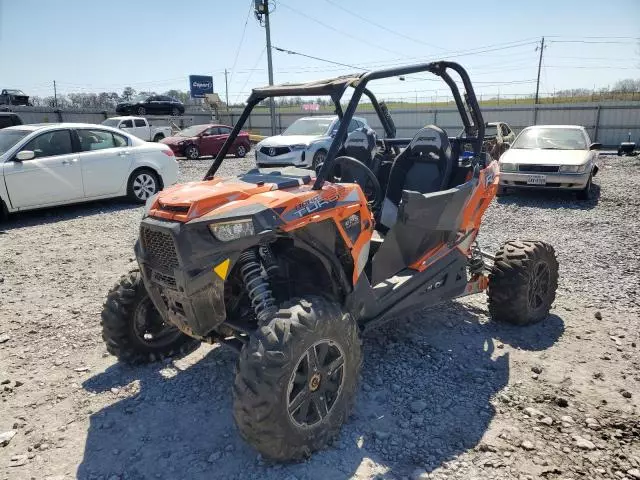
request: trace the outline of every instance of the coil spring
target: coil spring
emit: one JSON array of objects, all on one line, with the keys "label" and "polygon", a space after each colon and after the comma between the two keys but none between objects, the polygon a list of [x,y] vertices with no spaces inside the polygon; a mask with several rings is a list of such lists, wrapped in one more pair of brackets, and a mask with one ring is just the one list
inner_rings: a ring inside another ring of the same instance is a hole
[{"label": "coil spring", "polygon": [[257,318],[260,323],[267,321],[276,313],[277,309],[268,281],[261,274],[262,267],[259,258],[257,249],[252,249],[246,251],[241,254],[239,259],[240,267],[240,273],[248,293],[251,304]]}]

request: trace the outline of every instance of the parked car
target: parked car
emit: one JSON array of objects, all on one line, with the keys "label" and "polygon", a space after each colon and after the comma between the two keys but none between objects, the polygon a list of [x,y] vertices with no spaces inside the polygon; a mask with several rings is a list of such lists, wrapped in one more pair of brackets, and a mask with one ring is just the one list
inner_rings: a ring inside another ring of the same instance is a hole
[{"label": "parked car", "polygon": [[143,203],[162,188],[176,183],[178,178],[178,166],[174,153],[165,145],[145,142],[127,133],[105,126],[86,124],[62,123],[14,126],[0,130],[0,189],[0,210],[6,213],[112,197],[128,196],[133,201]]},{"label": "parked car", "polygon": [[29,96],[22,91],[17,89],[4,89],[0,91],[0,105],[21,105],[30,106],[29,100]]},{"label": "parked car", "polygon": [[[202,156],[217,155],[226,140],[231,132],[232,128],[226,125],[210,124],[205,124],[201,125],[194,125],[183,130],[174,136],[163,139],[161,142],[169,146],[176,155],[185,157],[189,159],[196,159]],[[238,135],[233,145],[229,151],[242,159],[250,149],[249,133],[241,131]]]},{"label": "parked car", "polygon": [[505,193],[508,188],[541,188],[576,191],[579,199],[590,199],[592,194],[592,178],[598,173],[597,158],[601,143],[592,143],[585,128],[581,126],[567,125],[543,125],[528,127],[521,131],[511,146],[501,157],[499,163],[501,171],[499,193]]},{"label": "parked car", "polygon": [[171,115],[175,116],[182,115],[185,110],[184,104],[178,100],[172,97],[161,95],[154,95],[150,96],[138,96],[129,101],[118,103],[116,107],[116,112],[121,114],[152,115]]},{"label": "parked car", "polygon": [[19,125],[23,124],[22,120],[18,114],[11,112],[0,112],[0,129],[12,126]]},{"label": "parked car", "polygon": [[101,124],[111,127],[120,129],[137,137],[143,140],[158,142],[166,137],[170,137],[172,133],[171,127],[167,126],[154,127],[150,125],[146,118],[139,117],[124,116],[122,117],[113,117],[105,120]]},{"label": "parked car", "polygon": [[[309,168],[314,168],[323,162],[339,125],[339,120],[337,116],[313,116],[300,118],[293,122],[282,134],[266,138],[258,143],[255,149],[256,163],[259,167],[284,166],[292,165]],[[368,126],[366,119],[359,117],[353,117],[348,128],[348,134],[359,127]]]},{"label": "parked car", "polygon": [[508,147],[515,139],[515,134],[509,125],[503,122],[490,122],[485,125],[484,145],[486,150],[494,159],[498,160]]}]

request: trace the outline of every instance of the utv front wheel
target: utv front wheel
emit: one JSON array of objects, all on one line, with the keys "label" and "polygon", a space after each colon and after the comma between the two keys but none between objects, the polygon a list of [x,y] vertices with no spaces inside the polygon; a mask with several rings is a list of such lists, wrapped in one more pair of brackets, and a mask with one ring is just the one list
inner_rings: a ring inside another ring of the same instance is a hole
[{"label": "utv front wheel", "polygon": [[135,270],[123,276],[120,280],[110,291],[105,302],[101,316],[102,336],[108,352],[127,363],[141,363],[154,361],[166,357],[186,352],[193,348],[198,342],[171,325],[164,323],[160,315],[147,293],[139,271]]},{"label": "utv front wheel", "polygon": [[545,318],[548,314],[555,298],[558,281],[558,264],[553,247],[545,242],[537,241],[509,241],[496,253],[494,265],[489,276],[489,283],[487,291],[490,315],[496,320],[519,325],[526,325],[538,322]]},{"label": "utv front wheel", "polygon": [[234,417],[242,437],[255,447],[264,457],[276,460],[294,460],[303,458],[327,445],[337,434],[349,414],[355,398],[361,361],[361,352],[357,326],[351,315],[343,313],[339,305],[320,297],[310,296],[305,299],[296,299],[282,306],[273,319],[254,333],[240,355],[234,388]]}]

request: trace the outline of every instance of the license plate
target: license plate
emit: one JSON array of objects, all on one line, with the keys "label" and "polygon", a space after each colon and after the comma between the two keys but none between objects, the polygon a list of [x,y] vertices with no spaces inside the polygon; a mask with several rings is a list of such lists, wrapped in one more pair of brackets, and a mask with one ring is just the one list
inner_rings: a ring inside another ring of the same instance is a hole
[{"label": "license plate", "polygon": [[531,175],[527,177],[527,184],[532,185],[546,185],[546,176],[542,175]]}]

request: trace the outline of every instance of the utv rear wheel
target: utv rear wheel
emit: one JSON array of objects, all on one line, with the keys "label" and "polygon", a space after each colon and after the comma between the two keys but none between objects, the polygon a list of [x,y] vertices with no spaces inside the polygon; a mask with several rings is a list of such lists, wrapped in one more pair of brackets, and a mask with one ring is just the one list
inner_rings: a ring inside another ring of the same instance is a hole
[{"label": "utv rear wheel", "polygon": [[320,297],[310,296],[305,299],[297,299],[283,305],[273,319],[254,333],[239,358],[234,389],[234,417],[242,437],[257,449],[264,457],[276,460],[294,460],[303,458],[327,445],[338,434],[352,407],[355,398],[361,361],[361,352],[357,326],[351,315],[343,313],[339,305]]},{"label": "utv rear wheel", "polygon": [[558,280],[558,264],[553,247],[545,242],[537,241],[509,241],[496,254],[494,265],[489,276],[489,284],[487,290],[490,314],[496,320],[519,325],[526,325],[538,322],[546,318],[555,299]]},{"label": "utv rear wheel", "polygon": [[147,293],[139,271],[135,270],[123,276],[120,280],[110,291],[105,302],[101,316],[102,336],[108,352],[117,357],[121,361],[128,363],[141,363],[155,361],[165,357],[187,352],[199,342],[184,334],[171,325],[164,323],[160,315]]}]

